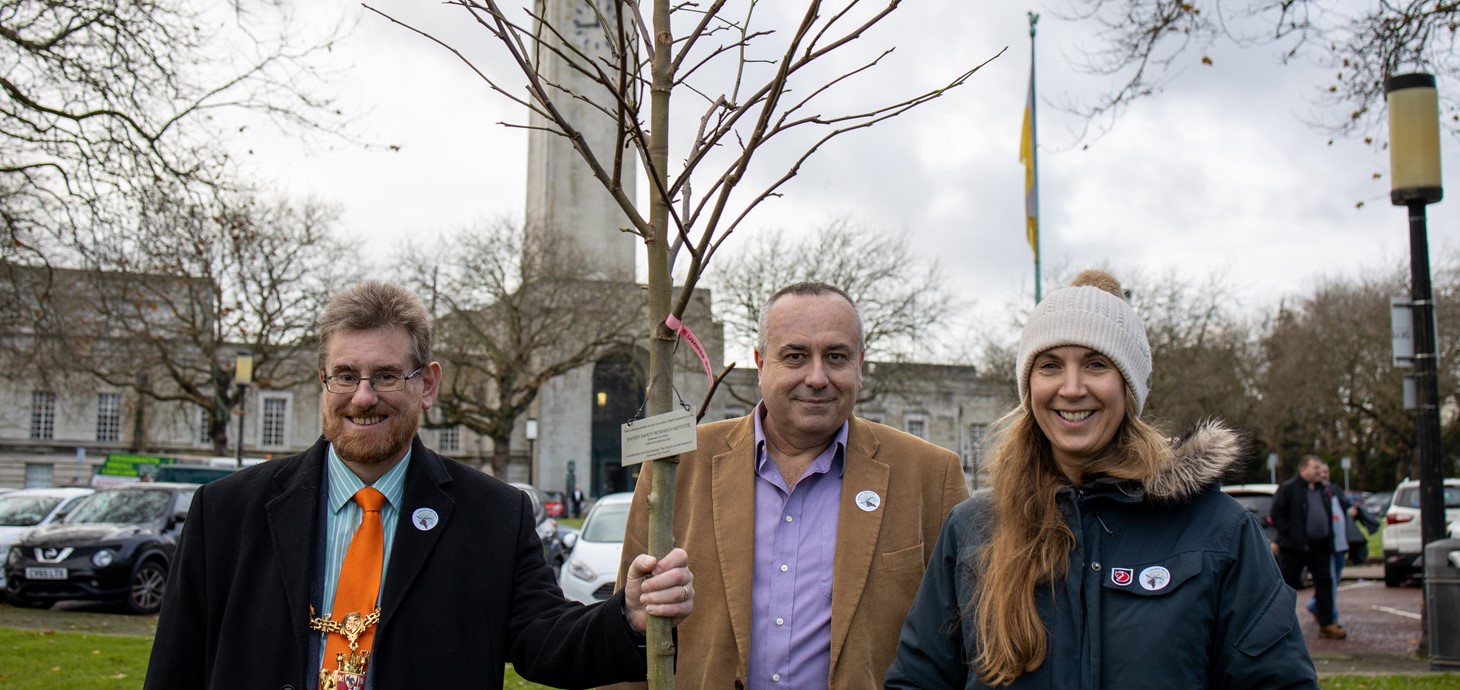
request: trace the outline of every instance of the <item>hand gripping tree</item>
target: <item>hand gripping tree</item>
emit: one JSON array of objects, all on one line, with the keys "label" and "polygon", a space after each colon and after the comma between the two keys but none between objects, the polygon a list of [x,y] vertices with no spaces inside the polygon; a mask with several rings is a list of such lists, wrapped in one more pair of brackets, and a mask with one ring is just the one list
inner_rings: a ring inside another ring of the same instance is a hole
[{"label": "hand gripping tree", "polygon": [[[891,47],[856,55],[874,29],[894,15],[898,0],[797,3],[797,7],[755,0],[678,3],[667,0],[534,0],[529,7],[492,0],[459,0],[452,3],[494,37],[519,70],[510,76],[488,73],[460,48],[402,21],[383,15],[452,51],[494,91],[528,109],[531,123],[510,125],[548,132],[567,139],[628,219],[627,231],[643,241],[648,260],[648,310],[650,322],[648,414],[661,414],[672,410],[671,357],[678,333],[665,324],[668,317],[682,318],[694,289],[715,252],[761,202],[778,195],[811,156],[830,140],[904,114],[967,82],[980,64],[911,96],[847,91],[893,52]],[[650,496],[649,549],[658,556],[671,550],[676,457],[656,459]],[[669,620],[649,620],[649,683],[654,688],[673,688],[673,648]],[[677,169],[671,170],[671,97],[683,95],[700,105],[696,118],[680,119],[694,133],[676,144]],[[588,123],[583,118],[609,118],[615,138],[610,147],[594,147],[582,131]],[[647,208],[641,207],[634,193],[635,160],[644,168],[649,187]],[[677,292],[670,275],[678,268],[684,272]],[[682,251],[686,262],[675,266]]]}]

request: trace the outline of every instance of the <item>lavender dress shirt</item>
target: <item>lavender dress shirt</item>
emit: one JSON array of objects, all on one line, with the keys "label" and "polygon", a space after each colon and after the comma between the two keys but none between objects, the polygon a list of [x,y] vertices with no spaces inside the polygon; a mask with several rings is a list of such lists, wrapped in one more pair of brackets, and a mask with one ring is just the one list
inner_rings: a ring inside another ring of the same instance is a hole
[{"label": "lavender dress shirt", "polygon": [[845,421],[833,442],[817,456],[806,473],[790,491],[768,451],[762,423],[766,407],[758,405],[754,417],[756,465],[754,520],[754,564],[748,684],[750,690],[827,687],[829,681],[832,604],[832,580],[848,425]]}]

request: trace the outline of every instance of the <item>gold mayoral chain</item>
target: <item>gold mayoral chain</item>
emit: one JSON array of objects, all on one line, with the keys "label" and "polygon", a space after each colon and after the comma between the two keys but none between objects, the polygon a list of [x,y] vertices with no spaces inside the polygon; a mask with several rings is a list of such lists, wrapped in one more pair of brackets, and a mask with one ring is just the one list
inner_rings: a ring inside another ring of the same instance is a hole
[{"label": "gold mayoral chain", "polygon": [[314,608],[310,606],[309,628],[317,632],[340,634],[346,638],[350,651],[348,655],[342,652],[336,655],[336,669],[322,668],[319,674],[320,690],[363,690],[367,666],[370,654],[369,650],[359,651],[359,637],[368,629],[379,622],[381,613],[378,607],[363,618],[358,612],[351,612],[338,622],[329,616],[314,617]]}]

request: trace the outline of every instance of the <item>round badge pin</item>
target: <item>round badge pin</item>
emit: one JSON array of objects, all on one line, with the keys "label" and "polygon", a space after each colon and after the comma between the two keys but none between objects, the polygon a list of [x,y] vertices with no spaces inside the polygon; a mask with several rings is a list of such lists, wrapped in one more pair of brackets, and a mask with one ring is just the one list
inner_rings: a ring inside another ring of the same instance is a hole
[{"label": "round badge pin", "polygon": [[428,531],[434,528],[439,521],[438,513],[430,508],[418,508],[412,514],[412,523],[419,531]]},{"label": "round badge pin", "polygon": [[875,491],[865,490],[858,493],[855,498],[855,502],[856,506],[865,512],[870,512],[875,510],[880,506],[881,498]]},{"label": "round badge pin", "polygon": [[1168,569],[1160,566],[1151,566],[1142,570],[1139,576],[1139,582],[1143,589],[1150,591],[1157,591],[1166,587],[1169,583],[1171,579],[1171,575]]}]

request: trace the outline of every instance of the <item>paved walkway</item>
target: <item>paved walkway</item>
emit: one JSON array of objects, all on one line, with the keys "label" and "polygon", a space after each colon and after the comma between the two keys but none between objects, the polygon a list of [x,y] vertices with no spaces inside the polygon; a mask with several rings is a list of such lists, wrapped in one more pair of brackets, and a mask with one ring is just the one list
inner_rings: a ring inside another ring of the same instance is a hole
[{"label": "paved walkway", "polygon": [[1416,653],[1420,639],[1420,617],[1423,589],[1417,582],[1397,588],[1384,587],[1382,565],[1346,566],[1338,596],[1339,619],[1349,634],[1344,641],[1319,638],[1316,619],[1305,608],[1312,589],[1299,591],[1297,614],[1320,678],[1340,674],[1432,674],[1429,661]]}]

